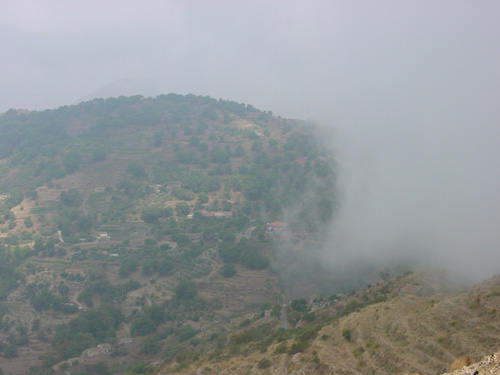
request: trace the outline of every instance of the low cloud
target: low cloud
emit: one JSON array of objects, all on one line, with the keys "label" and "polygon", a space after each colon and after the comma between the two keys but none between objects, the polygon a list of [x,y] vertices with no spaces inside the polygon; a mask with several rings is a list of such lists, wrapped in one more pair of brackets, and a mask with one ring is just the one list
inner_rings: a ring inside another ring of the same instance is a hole
[{"label": "low cloud", "polygon": [[472,101],[465,106],[457,106],[453,112],[444,108],[438,112],[434,106],[427,107],[428,113],[440,113],[434,118],[427,116],[427,122],[417,120],[401,122],[389,118],[374,125],[369,116],[347,128],[338,127],[338,131],[329,141],[338,160],[339,209],[331,227],[328,243],[321,256],[332,263],[360,261],[381,264],[408,261],[414,268],[437,267],[450,271],[464,281],[479,281],[499,272],[500,260],[500,201],[499,197],[500,171],[497,164],[500,133],[494,119],[495,109],[490,108],[490,118],[485,118],[477,102]]}]

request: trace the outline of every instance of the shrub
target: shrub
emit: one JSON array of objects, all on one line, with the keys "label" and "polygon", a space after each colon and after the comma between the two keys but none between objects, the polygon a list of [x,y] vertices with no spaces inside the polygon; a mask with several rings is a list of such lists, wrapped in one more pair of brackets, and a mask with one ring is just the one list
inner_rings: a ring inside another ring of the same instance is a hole
[{"label": "shrub", "polygon": [[62,191],[60,195],[60,199],[63,204],[70,207],[77,207],[80,205],[81,201],[80,193],[78,189],[74,188],[71,189],[67,191]]},{"label": "shrub", "polygon": [[365,349],[361,346],[357,347],[359,348],[354,349],[353,354],[355,358],[358,358],[360,355],[364,353]]},{"label": "shrub", "polygon": [[130,332],[132,337],[143,336],[150,334],[156,331],[157,325],[149,316],[142,316],[132,320],[131,325]]},{"label": "shrub", "polygon": [[189,214],[190,210],[190,209],[189,205],[185,202],[180,202],[176,204],[175,209],[178,216],[186,216]]},{"label": "shrub", "polygon": [[143,178],[147,176],[146,170],[145,170],[144,166],[136,162],[131,162],[128,166],[126,171],[134,177],[138,179]]},{"label": "shrub", "polygon": [[154,205],[156,206],[152,206],[146,207],[142,210],[141,217],[143,221],[149,223],[153,223],[157,222],[160,218],[167,218],[171,216],[172,216],[172,212],[173,212],[171,208],[165,208],[159,205]]},{"label": "shrub", "polygon": [[33,222],[31,217],[29,216],[24,219],[24,223],[27,228],[29,228],[33,227]]},{"label": "shrub", "polygon": [[142,344],[142,352],[146,354],[156,354],[159,352],[160,348],[157,338],[154,335],[146,337]]},{"label": "shrub", "polygon": [[138,269],[139,263],[136,259],[132,258],[128,258],[123,260],[120,266],[119,272],[119,276],[123,278],[127,277]]},{"label": "shrub", "polygon": [[272,364],[272,363],[268,358],[264,358],[260,360],[257,365],[257,368],[262,369],[268,368],[273,365]]},{"label": "shrub", "polygon": [[307,310],[307,301],[304,299],[297,299],[292,301],[291,306],[293,310],[301,312],[306,312]]},{"label": "shrub", "polygon": [[276,353],[286,353],[288,349],[287,347],[287,343],[286,342],[282,342],[276,347],[275,352]]},{"label": "shrub", "polygon": [[261,270],[266,269],[269,265],[269,259],[263,255],[260,254],[256,249],[250,249],[240,255],[240,261],[242,265],[249,269],[257,270]]},{"label": "shrub", "polygon": [[197,294],[196,288],[193,282],[192,281],[182,280],[175,289],[175,298],[179,300],[189,300],[195,298]]},{"label": "shrub", "polygon": [[320,328],[321,328],[320,325],[312,325],[314,326],[310,326],[302,328],[298,331],[298,333],[296,339],[300,341],[306,341],[314,339],[317,335]]},{"label": "shrub", "polygon": [[344,330],[343,329],[342,334],[343,338],[347,341],[350,342],[352,338],[351,333],[352,332],[348,329]]},{"label": "shrub", "polygon": [[225,263],[222,269],[222,275],[225,277],[231,277],[235,275],[236,274],[236,270],[234,264],[232,263]]},{"label": "shrub", "polygon": [[204,204],[208,202],[209,200],[208,195],[205,193],[203,192],[198,195],[198,199],[201,204]]},{"label": "shrub", "polygon": [[303,316],[303,320],[308,321],[313,321],[315,318],[316,317],[314,312],[310,312],[312,313],[308,313]]},{"label": "shrub", "polygon": [[359,303],[356,301],[349,301],[345,306],[344,310],[344,314],[347,315],[357,310],[359,306]]},{"label": "shrub", "polygon": [[288,354],[292,355],[303,351],[307,349],[309,346],[309,342],[307,341],[300,341],[298,342],[294,342],[290,348],[288,350]]},{"label": "shrub", "polygon": [[190,326],[184,326],[186,327],[182,327],[176,334],[176,335],[181,343],[197,335],[198,333],[199,332]]}]

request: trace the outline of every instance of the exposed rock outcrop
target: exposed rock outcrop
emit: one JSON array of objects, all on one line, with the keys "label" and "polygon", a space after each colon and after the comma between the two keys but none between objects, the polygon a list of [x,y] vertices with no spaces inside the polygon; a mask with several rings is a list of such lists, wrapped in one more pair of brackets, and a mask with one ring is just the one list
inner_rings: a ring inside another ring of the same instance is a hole
[{"label": "exposed rock outcrop", "polygon": [[[444,375],[496,375],[500,374],[500,352],[499,352],[488,356],[487,356],[481,361],[471,365],[467,365],[467,364],[463,367],[452,372],[448,373]],[[468,358],[462,357],[457,360],[466,359]]]}]

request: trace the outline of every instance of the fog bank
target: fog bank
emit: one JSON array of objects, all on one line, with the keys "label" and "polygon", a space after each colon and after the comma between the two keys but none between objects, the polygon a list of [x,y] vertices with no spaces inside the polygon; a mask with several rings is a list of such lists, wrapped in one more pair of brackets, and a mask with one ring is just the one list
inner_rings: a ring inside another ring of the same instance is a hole
[{"label": "fog bank", "polygon": [[400,107],[396,97],[392,111],[367,111],[349,123],[337,124],[335,135],[330,138],[339,166],[340,207],[331,228],[330,237],[324,256],[333,262],[361,259],[382,262],[401,259],[411,259],[415,267],[442,267],[468,281],[478,281],[499,272],[500,260],[500,170],[498,166],[500,141],[499,112],[495,106],[487,107],[471,98],[470,103],[457,101],[453,106],[441,106],[440,101],[421,101],[419,115],[405,116],[405,107]]}]

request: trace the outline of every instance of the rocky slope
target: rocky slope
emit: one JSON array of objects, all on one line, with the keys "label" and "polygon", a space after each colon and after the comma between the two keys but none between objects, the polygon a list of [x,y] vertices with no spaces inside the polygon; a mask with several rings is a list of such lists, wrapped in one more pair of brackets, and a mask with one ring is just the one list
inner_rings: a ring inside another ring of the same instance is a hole
[{"label": "rocky slope", "polygon": [[[295,353],[291,349],[298,341],[297,337],[274,341],[269,347],[259,350],[241,350],[244,354],[224,357],[203,356],[200,360],[181,370],[181,374],[357,374],[440,374],[446,372],[457,358],[467,355],[473,358],[479,358],[499,350],[500,324],[499,318],[500,298],[500,277],[496,276],[459,293],[450,294],[447,289],[429,290],[422,295],[428,274],[416,274],[388,284],[393,297],[384,302],[370,305],[341,318],[328,321],[321,327],[306,349]],[[492,356],[472,368],[485,372],[485,368],[499,370],[492,363],[498,357]],[[317,310],[316,315],[337,309],[344,302],[338,301],[329,306]],[[177,367],[177,362],[163,369],[160,374],[168,374]],[[470,372],[456,372],[466,374]]]},{"label": "rocky slope", "polygon": [[[496,353],[485,357],[477,363],[471,365],[467,365],[445,375],[493,375],[500,374],[500,353]],[[463,360],[461,357],[459,360]],[[466,361],[469,358],[465,358]]]}]

